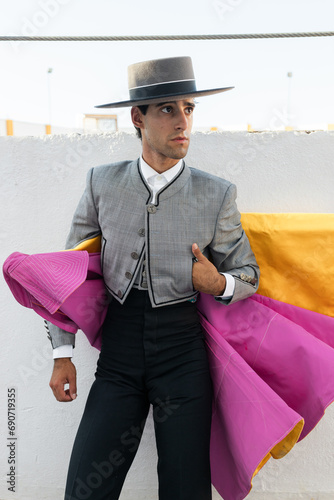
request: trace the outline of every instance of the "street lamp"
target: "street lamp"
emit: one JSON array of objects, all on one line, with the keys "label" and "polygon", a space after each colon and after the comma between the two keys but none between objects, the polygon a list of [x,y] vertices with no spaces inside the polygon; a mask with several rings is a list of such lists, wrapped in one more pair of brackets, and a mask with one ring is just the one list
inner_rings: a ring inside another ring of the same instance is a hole
[{"label": "street lamp", "polygon": [[291,83],[293,74],[292,72],[288,72],[287,74],[288,80],[288,89],[287,108],[287,120],[288,126],[290,129],[291,125],[290,121],[291,113]]},{"label": "street lamp", "polygon": [[47,76],[48,88],[48,112],[49,123],[50,124],[46,125],[46,134],[51,134],[51,124],[52,120],[51,111],[51,75],[53,71],[53,68],[48,68],[47,72],[48,78]]}]

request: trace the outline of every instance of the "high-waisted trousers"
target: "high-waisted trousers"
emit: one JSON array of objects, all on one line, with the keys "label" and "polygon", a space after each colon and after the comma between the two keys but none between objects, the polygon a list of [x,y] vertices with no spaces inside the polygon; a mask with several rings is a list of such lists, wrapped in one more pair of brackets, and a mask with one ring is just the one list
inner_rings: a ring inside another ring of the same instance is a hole
[{"label": "high-waisted trousers", "polygon": [[209,451],[212,397],[212,390],[204,339],[195,304],[188,302],[152,309],[147,291],[133,289],[122,306],[114,299],[109,306],[102,334],[102,346],[94,382],[92,386],[74,444],[69,467],[65,496],[65,500],[115,500],[119,498],[124,481],[138,448],[150,405],[152,405],[158,460],[159,500],[211,500],[211,487]]}]

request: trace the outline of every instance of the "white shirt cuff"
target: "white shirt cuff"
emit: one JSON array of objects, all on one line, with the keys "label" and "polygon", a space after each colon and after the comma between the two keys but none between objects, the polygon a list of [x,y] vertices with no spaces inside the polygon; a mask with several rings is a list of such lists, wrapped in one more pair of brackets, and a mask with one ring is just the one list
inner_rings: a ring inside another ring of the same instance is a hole
[{"label": "white shirt cuff", "polygon": [[223,299],[228,299],[232,297],[234,293],[235,285],[235,280],[233,276],[227,273],[219,273],[225,276],[226,282],[226,286],[223,294],[216,297]]},{"label": "white shirt cuff", "polygon": [[69,344],[65,345],[62,345],[53,349],[53,359],[62,358],[66,358],[73,357],[73,345]]}]

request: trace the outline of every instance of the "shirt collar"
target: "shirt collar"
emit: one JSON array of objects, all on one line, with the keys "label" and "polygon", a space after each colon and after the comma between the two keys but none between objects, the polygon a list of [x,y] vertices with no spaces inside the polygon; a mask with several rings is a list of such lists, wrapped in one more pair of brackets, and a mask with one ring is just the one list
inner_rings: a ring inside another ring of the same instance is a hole
[{"label": "shirt collar", "polygon": [[181,169],[183,164],[183,160],[182,159],[175,165],[161,174],[160,174],[151,167],[143,160],[142,155],[140,158],[140,169],[147,183],[148,179],[149,178],[156,175],[160,175],[165,177],[168,183],[179,173]]}]

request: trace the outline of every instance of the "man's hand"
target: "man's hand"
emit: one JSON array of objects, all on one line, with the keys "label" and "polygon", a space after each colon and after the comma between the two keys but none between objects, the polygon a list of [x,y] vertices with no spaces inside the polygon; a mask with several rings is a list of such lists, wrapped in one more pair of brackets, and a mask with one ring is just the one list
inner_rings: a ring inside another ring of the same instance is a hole
[{"label": "man's hand", "polygon": [[[61,402],[68,402],[73,400],[77,397],[76,390],[77,392],[76,383],[76,369],[70,358],[59,358],[54,360],[54,367],[50,382],[49,384],[53,392],[56,399]],[[69,390],[64,388],[65,384],[69,384]]]},{"label": "man's hand", "polygon": [[195,242],[192,246],[192,251],[197,261],[193,263],[192,277],[194,289],[204,293],[213,295],[218,296],[222,295],[225,289],[226,285],[226,281],[225,276],[219,274],[216,268],[201,252],[197,244]]}]

